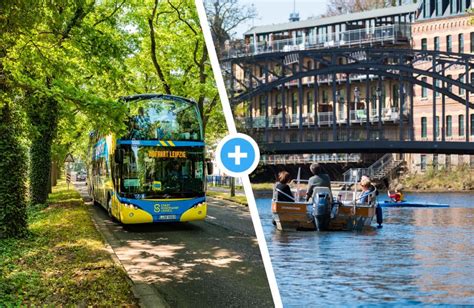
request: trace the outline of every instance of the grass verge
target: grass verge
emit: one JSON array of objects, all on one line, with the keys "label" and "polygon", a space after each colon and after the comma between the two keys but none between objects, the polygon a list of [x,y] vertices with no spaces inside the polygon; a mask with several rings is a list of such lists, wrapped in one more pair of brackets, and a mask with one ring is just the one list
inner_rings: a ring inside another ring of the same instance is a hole
[{"label": "grass verge", "polygon": [[237,195],[233,197],[230,197],[230,193],[228,192],[219,192],[215,191],[207,190],[206,194],[207,196],[215,198],[229,201],[240,204],[246,206],[248,206],[246,196],[241,195]]},{"label": "grass verge", "polygon": [[53,190],[49,197],[47,206],[35,206],[29,208],[29,227],[30,235],[25,239],[12,239],[0,240],[0,306],[56,306],[63,305],[93,306],[137,305],[136,301],[126,280],[126,274],[123,269],[115,265],[105,248],[100,235],[92,223],[88,209],[76,191],[72,188],[68,190],[63,180]]},{"label": "grass verge", "polygon": [[275,183],[252,183],[252,189],[255,191],[273,191],[273,190]]}]

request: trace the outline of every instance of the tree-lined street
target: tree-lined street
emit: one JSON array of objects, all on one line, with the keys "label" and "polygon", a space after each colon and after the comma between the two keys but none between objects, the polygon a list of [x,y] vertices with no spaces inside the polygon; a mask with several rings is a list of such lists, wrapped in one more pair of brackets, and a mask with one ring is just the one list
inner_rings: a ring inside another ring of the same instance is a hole
[{"label": "tree-lined street", "polygon": [[[178,307],[195,307],[198,302],[201,307],[271,307],[273,304],[251,218],[247,207],[234,204],[230,202],[208,198],[208,215],[205,221],[185,223],[134,225],[124,226],[112,221],[101,206],[91,206],[91,211],[100,231],[105,237],[119,260],[143,296],[145,301],[158,297],[165,306]],[[76,187],[86,200],[90,200],[85,184],[77,181]]]}]

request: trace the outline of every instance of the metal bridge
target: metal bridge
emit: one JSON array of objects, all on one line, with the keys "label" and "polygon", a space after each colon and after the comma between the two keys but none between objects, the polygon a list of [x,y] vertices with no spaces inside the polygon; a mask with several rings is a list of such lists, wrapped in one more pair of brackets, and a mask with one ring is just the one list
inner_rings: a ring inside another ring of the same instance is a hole
[{"label": "metal bridge", "polygon": [[[471,73],[474,67],[474,55],[448,52],[390,47],[391,48],[351,47],[288,51],[281,50],[235,56],[223,60],[224,67],[228,75],[228,84],[232,105],[236,105],[258,99],[265,108],[264,114],[257,119],[253,118],[251,110],[245,122],[250,135],[260,135],[259,145],[263,154],[329,153],[378,152],[468,154],[474,154],[474,143],[470,142],[469,114],[474,108],[474,104],[470,102],[470,94],[474,92],[474,82]],[[414,84],[432,91],[432,123],[439,123],[437,117],[441,118],[441,124],[433,124],[432,135],[419,140],[415,139],[414,126]],[[462,140],[449,141],[446,135],[446,97],[465,107],[465,132]],[[318,91],[322,85],[331,87],[333,107],[331,111],[322,113],[318,111],[319,98],[314,100],[311,114],[302,112],[304,86],[310,88],[314,91],[314,98],[318,98]],[[398,82],[398,107],[392,110],[388,119],[379,89],[384,79]],[[285,93],[291,85],[297,87],[298,114],[287,115]],[[355,95],[354,102],[350,102],[350,89],[356,82],[365,83],[365,105],[363,110],[356,106],[362,101]],[[269,94],[272,90],[281,93],[281,112],[277,115],[269,115]],[[335,106],[339,101],[337,85],[345,87],[349,97],[337,113]],[[450,68],[464,71],[464,79],[454,78],[446,74]],[[269,132],[277,130],[282,137],[283,142],[268,140]],[[303,136],[304,131],[325,136],[316,140],[305,140]],[[377,83],[376,97],[370,101],[369,85],[372,81]],[[289,131],[298,131],[297,140],[286,141]],[[396,134],[386,134],[384,130],[389,125],[396,130]],[[456,92],[452,91],[453,86],[460,90]],[[422,70],[420,66],[429,66]],[[251,102],[247,107],[252,108]]]}]

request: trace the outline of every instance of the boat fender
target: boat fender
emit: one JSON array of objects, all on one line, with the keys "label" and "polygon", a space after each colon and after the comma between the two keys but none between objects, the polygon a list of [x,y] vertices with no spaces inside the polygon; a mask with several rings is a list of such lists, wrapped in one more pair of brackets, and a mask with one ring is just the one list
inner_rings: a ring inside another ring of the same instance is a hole
[{"label": "boat fender", "polygon": [[381,205],[377,203],[376,210],[376,219],[378,226],[378,228],[382,228],[383,218],[383,213]]}]

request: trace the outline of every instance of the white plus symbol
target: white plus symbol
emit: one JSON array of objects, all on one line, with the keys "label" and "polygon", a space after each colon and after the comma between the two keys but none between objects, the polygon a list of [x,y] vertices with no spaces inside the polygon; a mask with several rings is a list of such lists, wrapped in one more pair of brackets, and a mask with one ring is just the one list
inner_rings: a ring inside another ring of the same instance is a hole
[{"label": "white plus symbol", "polygon": [[235,147],[235,152],[232,152],[228,153],[228,158],[234,158],[235,160],[235,165],[240,165],[240,162],[241,158],[247,158],[248,154],[248,153],[245,152],[243,153],[240,152],[240,147],[241,146],[237,145]]}]

